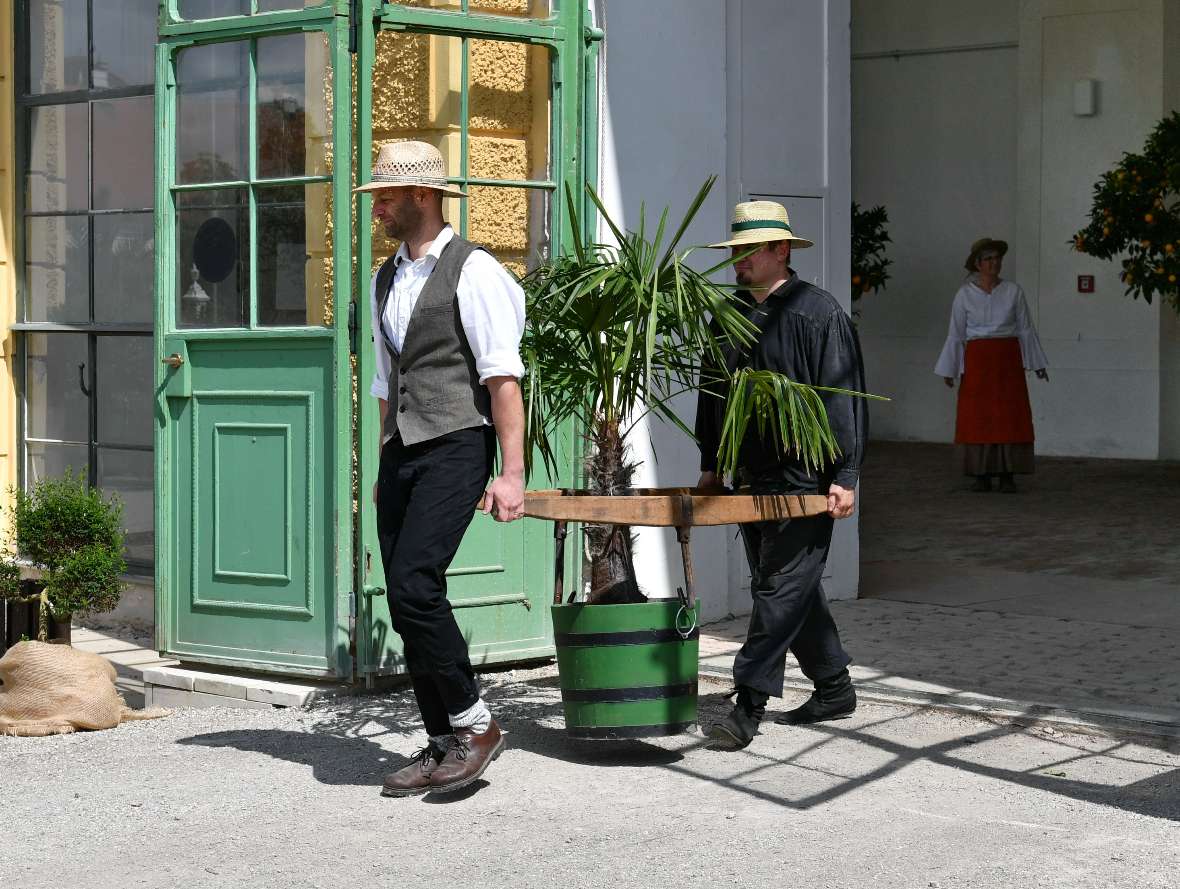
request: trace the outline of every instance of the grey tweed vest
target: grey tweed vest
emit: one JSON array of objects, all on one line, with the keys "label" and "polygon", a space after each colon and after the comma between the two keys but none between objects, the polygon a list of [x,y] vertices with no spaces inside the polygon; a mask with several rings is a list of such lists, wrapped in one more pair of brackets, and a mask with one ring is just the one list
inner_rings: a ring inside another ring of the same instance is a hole
[{"label": "grey tweed vest", "polygon": [[394,348],[385,327],[385,312],[396,270],[395,257],[388,259],[378,271],[376,289],[379,299],[380,336],[391,362],[388,391],[388,409],[383,431],[384,439],[397,434],[405,445],[413,445],[461,429],[480,426],[491,419],[490,393],[479,381],[474,357],[461,322],[456,293],[462,267],[473,250],[482,249],[456,235],[444,248],[422,290],[411,314],[400,355]]}]

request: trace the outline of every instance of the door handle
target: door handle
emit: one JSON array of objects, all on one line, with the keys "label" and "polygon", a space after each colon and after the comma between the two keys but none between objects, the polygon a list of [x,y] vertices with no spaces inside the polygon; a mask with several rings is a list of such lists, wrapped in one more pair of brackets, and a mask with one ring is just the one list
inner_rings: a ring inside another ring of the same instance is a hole
[{"label": "door handle", "polygon": [[178,353],[174,352],[169,356],[162,359],[162,363],[169,365],[172,369],[176,369],[184,364],[184,358]]}]

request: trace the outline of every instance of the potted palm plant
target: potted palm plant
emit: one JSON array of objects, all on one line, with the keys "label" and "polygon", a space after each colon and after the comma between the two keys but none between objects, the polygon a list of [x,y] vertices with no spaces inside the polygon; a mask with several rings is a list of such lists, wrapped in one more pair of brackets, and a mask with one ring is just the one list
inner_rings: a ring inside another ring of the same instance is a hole
[{"label": "potted palm plant", "polygon": [[[666,243],[668,212],[666,208],[649,236],[641,209],[638,230],[623,232],[591,189],[586,189],[617,243],[584,243],[572,196],[567,192],[574,238],[572,251],[538,267],[524,279],[529,321],[521,347],[525,364],[526,454],[535,451],[551,471],[558,465],[551,438],[558,428],[573,420],[585,433],[585,496],[611,498],[647,493],[631,488],[636,464],[629,458],[628,437],[640,419],[650,413],[692,434],[671,403],[677,394],[714,382],[728,383],[733,395],[727,403],[718,467],[733,474],[739,446],[751,421],[806,461],[817,464],[836,456],[837,448],[818,391],[766,370],[726,372],[725,347],[752,342],[758,331],[739,309],[735,290],[710,278],[735,260],[728,258],[701,273],[687,264],[691,249],[680,249],[681,240],[714,184],[712,176],[701,188]],[[677,733],[695,721],[697,664],[695,624],[695,603],[646,599],[636,582],[630,525],[590,523],[583,526],[590,566],[589,589],[584,601],[555,603],[552,612],[568,731],[580,737],[631,737]]]},{"label": "potted palm plant", "polygon": [[110,611],[117,605],[124,586],[121,578],[126,569],[123,554],[122,507],[118,500],[86,485],[84,479],[68,471],[61,479],[41,479],[28,491],[13,489],[11,515],[14,541],[13,554],[0,560],[0,598],[7,599],[10,615],[19,610],[12,607],[13,603],[30,605],[29,627],[40,641],[70,642],[71,619],[75,614]]}]

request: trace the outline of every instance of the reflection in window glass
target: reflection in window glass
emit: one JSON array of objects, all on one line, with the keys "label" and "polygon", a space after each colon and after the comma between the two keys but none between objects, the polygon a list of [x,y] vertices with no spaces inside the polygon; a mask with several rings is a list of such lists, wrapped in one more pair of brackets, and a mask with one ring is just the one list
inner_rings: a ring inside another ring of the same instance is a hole
[{"label": "reflection in window glass", "polygon": [[81,334],[59,333],[31,334],[25,337],[26,373],[26,438],[87,442],[89,438],[89,398],[83,388],[90,389],[87,336]]},{"label": "reflection in window glass", "polygon": [[331,124],[330,105],[331,75],[327,37],[322,32],[258,38],[256,54],[257,76],[257,110],[258,174],[263,178],[327,174],[331,145]]},{"label": "reflection in window glass", "polygon": [[27,460],[26,469],[26,488],[31,488],[40,481],[47,478],[61,479],[67,471],[71,471],[76,477],[88,478],[89,455],[88,446],[83,444],[63,444],[28,441],[26,447]]},{"label": "reflection in window glass", "polygon": [[151,445],[153,422],[152,409],[153,359],[154,355],[152,338],[148,336],[99,336],[96,347],[96,386],[95,393],[98,425],[97,440],[105,444]]},{"label": "reflection in window glass", "polygon": [[26,209],[35,212],[56,212],[88,209],[89,201],[88,147],[89,141],[88,104],[42,106],[29,109],[29,152],[26,171]]},{"label": "reflection in window glass", "polygon": [[549,97],[550,53],[545,47],[491,40],[470,40],[469,44],[469,116],[467,124],[472,133],[469,146],[469,175],[475,178],[517,180],[543,180],[549,177]]},{"label": "reflection in window glass", "polygon": [[179,14],[182,18],[194,20],[240,15],[246,15],[250,13],[250,0],[179,0],[178,7]]},{"label": "reflection in window glass", "polygon": [[282,186],[258,190],[258,319],[260,324],[269,326],[326,325],[330,322],[330,281],[328,273],[331,244],[325,223],[331,198],[329,185],[325,183],[305,186]]},{"label": "reflection in window glass", "polygon": [[118,15],[104,9],[101,15],[96,0],[92,24],[93,61],[92,78],[93,88],[99,90],[151,84],[154,79],[154,49],[156,41],[158,0],[120,0]]},{"label": "reflection in window glass", "polygon": [[300,2],[300,0],[258,0],[258,12],[264,12],[290,10],[305,8],[321,5],[326,0],[306,0],[306,2]]},{"label": "reflection in window glass", "polygon": [[86,0],[29,0],[29,92],[39,94],[86,89],[88,85],[88,52]]},{"label": "reflection in window glass", "polygon": [[89,295],[88,217],[84,216],[51,217],[30,217],[26,219],[25,278],[27,295],[26,321],[69,323],[90,321]]},{"label": "reflection in window glass", "polygon": [[488,15],[507,15],[515,17],[548,18],[551,13],[551,0],[513,0],[507,4],[502,0],[469,0],[469,12]]},{"label": "reflection in window glass", "polygon": [[153,203],[154,135],[152,95],[93,102],[93,141],[92,152],[94,209],[149,209]]},{"label": "reflection in window glass", "polygon": [[94,236],[94,320],[99,322],[150,323],[154,316],[153,280],[154,244],[153,217],[151,213],[107,214],[95,216],[92,221]]},{"label": "reflection in window glass", "polygon": [[540,189],[507,188],[488,186],[473,186],[469,189],[468,226],[468,239],[487,248],[502,264],[521,277],[549,254],[548,216],[549,212],[549,192]]},{"label": "reflection in window glass", "polygon": [[242,327],[248,324],[249,268],[249,232],[246,189],[216,189],[207,191],[181,193],[177,197],[180,208],[177,215],[178,297],[177,315],[181,327]]},{"label": "reflection in window glass", "polygon": [[153,459],[151,451],[141,451],[100,448],[98,452],[97,483],[104,493],[117,495],[123,506],[123,526],[125,530],[125,557],[129,563],[152,564],[154,557],[153,497]]},{"label": "reflection in window glass", "polygon": [[177,181],[183,183],[229,181],[246,179],[248,95],[248,40],[187,48],[177,56],[178,98]]}]

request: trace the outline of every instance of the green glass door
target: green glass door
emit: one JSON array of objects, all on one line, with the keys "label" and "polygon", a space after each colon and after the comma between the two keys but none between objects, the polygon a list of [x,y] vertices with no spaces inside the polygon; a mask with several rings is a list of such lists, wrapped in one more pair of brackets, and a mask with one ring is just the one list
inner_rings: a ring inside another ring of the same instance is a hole
[{"label": "green glass door", "polygon": [[[470,193],[467,200],[447,199],[443,210],[458,233],[487,247],[503,264],[519,275],[569,242],[563,182],[580,194],[588,157],[581,151],[586,59],[582,0],[522,0],[516,3],[469,0],[422,0],[381,5],[373,27],[358,35],[356,168],[359,182],[368,181],[371,160],[380,144],[396,139],[419,139],[437,145],[447,162],[451,179]],[[530,520],[504,525],[478,514],[448,572],[448,594],[476,665],[546,656],[553,652],[548,610],[553,581],[551,526]],[[373,505],[366,499],[360,504],[359,551],[358,672],[369,677],[402,670],[400,641],[390,627]],[[357,289],[360,305],[359,392],[360,491],[371,491],[378,461],[376,400],[367,394],[374,363],[367,286],[374,269],[398,247],[369,225],[371,197],[358,199]],[[572,430],[565,448],[570,463],[560,479],[533,478],[529,486],[570,485],[575,474]],[[567,556],[571,582],[578,558]]]},{"label": "green glass door", "polygon": [[163,5],[157,61],[156,292],[157,630],[160,649],[188,661],[280,672],[349,677],[353,666],[349,648],[349,614],[352,585],[351,402],[347,297],[351,289],[351,162],[349,21],[344,3],[173,0]]}]

